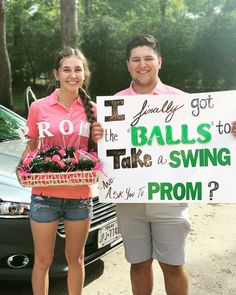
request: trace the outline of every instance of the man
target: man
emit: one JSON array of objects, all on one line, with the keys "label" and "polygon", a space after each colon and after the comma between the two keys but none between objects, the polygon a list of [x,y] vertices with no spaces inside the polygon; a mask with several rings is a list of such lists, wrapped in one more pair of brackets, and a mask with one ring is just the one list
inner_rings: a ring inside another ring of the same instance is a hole
[{"label": "man", "polygon": [[[135,204],[119,203],[117,206],[117,215],[120,229],[124,244],[126,258],[131,265],[131,269],[130,274],[131,278],[132,290],[134,295],[151,295],[153,288],[153,276],[152,265],[153,259],[157,260],[163,272],[166,291],[168,295],[188,295],[188,281],[187,274],[184,268],[185,257],[184,250],[185,239],[190,229],[188,214],[188,209],[186,204]],[[184,92],[175,88],[162,83],[158,76],[162,61],[159,42],[152,36],[147,34],[143,34],[135,37],[128,43],[126,52],[127,54],[127,67],[132,79],[130,87],[117,93],[120,96],[124,95],[151,94],[155,95],[172,94],[180,94]],[[99,123],[94,123],[92,131],[93,140],[97,140],[101,138],[103,134],[103,129]]]}]

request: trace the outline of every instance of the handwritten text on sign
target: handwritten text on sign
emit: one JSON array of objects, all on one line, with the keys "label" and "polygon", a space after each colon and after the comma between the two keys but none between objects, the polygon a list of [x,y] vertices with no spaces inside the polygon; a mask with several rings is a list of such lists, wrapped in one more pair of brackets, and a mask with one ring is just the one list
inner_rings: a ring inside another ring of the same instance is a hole
[{"label": "handwritten text on sign", "polygon": [[162,203],[173,202],[236,203],[236,192],[234,188],[236,169],[236,138],[231,135],[231,122],[236,120],[236,91],[220,92],[177,95],[146,95],[101,97],[97,97],[98,115],[98,120],[102,125],[105,131],[104,138],[98,143],[99,157],[104,164],[104,175],[101,175],[99,180],[100,198],[102,202],[123,202],[144,203],[157,202]]}]

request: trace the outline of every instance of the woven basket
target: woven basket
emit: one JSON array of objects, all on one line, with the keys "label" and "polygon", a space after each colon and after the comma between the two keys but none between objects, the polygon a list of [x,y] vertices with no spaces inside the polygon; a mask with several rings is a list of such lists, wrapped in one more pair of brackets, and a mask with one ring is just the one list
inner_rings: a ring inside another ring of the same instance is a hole
[{"label": "woven basket", "polygon": [[37,173],[27,174],[23,176],[21,176],[21,183],[23,186],[30,187],[46,186],[75,185],[90,185],[97,182],[98,180],[98,171],[75,171],[77,172],[73,172],[51,173]]}]

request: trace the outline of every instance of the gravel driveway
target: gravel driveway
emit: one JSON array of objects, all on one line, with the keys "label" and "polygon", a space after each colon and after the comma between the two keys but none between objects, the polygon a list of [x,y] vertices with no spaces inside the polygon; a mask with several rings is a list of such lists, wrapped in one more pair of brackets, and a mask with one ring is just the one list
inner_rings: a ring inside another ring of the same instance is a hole
[{"label": "gravel driveway", "polygon": [[[236,204],[204,204],[196,205],[190,205],[190,210],[192,226],[192,230],[189,235],[187,241],[187,264],[190,280],[190,290],[189,295],[232,295],[236,294]],[[83,295],[132,295],[129,280],[129,264],[125,261],[124,256],[123,245],[116,250],[95,263],[86,267],[86,281]],[[31,287],[29,282],[0,282],[0,295],[14,295],[18,294],[25,295],[32,295]],[[162,274],[156,262],[154,265],[154,290],[153,295],[163,295],[165,294]],[[66,286],[66,279],[51,281],[50,290],[50,295],[67,295]]]}]

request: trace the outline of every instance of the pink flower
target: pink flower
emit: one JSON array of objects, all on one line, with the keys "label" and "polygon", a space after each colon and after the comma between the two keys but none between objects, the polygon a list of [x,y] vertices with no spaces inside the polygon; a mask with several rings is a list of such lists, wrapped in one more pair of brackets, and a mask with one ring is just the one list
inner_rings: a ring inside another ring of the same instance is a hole
[{"label": "pink flower", "polygon": [[66,151],[63,149],[62,149],[58,151],[60,152],[59,153],[61,156],[62,157],[66,156]]},{"label": "pink flower", "polygon": [[32,158],[30,157],[26,157],[28,158],[25,158],[22,164],[24,165],[22,166],[26,166],[30,164],[32,160]]},{"label": "pink flower", "polygon": [[61,159],[59,155],[53,155],[53,157],[51,158],[53,162],[57,162],[58,163]]},{"label": "pink flower", "polygon": [[78,159],[72,158],[71,159],[71,163],[76,164],[78,163]]},{"label": "pink flower", "polygon": [[45,157],[44,160],[44,162],[48,162],[52,160],[52,158],[50,157]]},{"label": "pink flower", "polygon": [[63,161],[58,161],[58,165],[61,166],[59,167],[63,169],[66,165],[65,164]]},{"label": "pink flower", "polygon": [[32,158],[37,156],[38,154],[38,152],[36,151],[30,151],[26,156],[25,158]]}]

